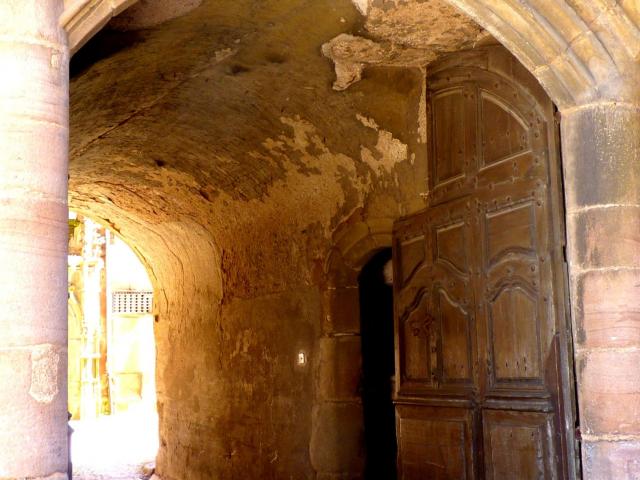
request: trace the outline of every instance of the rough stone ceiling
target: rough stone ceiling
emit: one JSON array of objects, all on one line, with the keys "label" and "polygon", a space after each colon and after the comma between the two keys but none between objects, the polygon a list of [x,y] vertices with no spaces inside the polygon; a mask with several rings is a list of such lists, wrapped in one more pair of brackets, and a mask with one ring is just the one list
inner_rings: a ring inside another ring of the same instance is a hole
[{"label": "rough stone ceiling", "polygon": [[377,65],[398,66],[424,66],[446,53],[468,48],[490,40],[489,34],[470,19],[443,0],[354,0],[354,3],[365,17],[364,29],[362,35],[341,34],[323,46],[323,53],[334,61],[336,65],[337,80],[334,84],[335,89],[342,90],[361,78],[362,70],[367,66]]},{"label": "rough stone ceiling", "polygon": [[[369,191],[387,189],[397,216],[412,202],[419,207],[422,181],[414,182],[413,153],[424,139],[419,126],[420,73],[398,68],[372,70],[367,80],[340,94],[330,89],[335,77],[332,63],[321,55],[322,44],[343,34],[369,36],[382,48],[419,55],[422,61],[406,61],[405,66],[423,64],[439,53],[470,45],[484,34],[480,29],[440,2],[381,2],[370,5],[366,19],[349,0],[204,0],[196,9],[158,25],[158,17],[145,17],[144,10],[152,2],[144,2],[118,19],[85,46],[72,60],[70,167],[71,206],[93,213],[117,230],[127,223],[150,225],[187,220],[212,233],[221,242],[232,242],[240,227],[249,232],[254,221],[279,222],[287,209],[287,220],[304,230],[311,224],[326,233],[364,203]],[[390,191],[402,183],[405,199]],[[381,61],[374,65],[399,65],[403,62]],[[429,21],[431,34],[420,26]]]}]

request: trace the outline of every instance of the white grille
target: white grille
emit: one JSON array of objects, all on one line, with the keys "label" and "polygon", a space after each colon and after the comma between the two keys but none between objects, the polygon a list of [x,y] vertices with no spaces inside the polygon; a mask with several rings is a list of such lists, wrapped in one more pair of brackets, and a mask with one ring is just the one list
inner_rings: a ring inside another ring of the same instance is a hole
[{"label": "white grille", "polygon": [[152,313],[152,306],[153,292],[149,291],[114,291],[112,294],[112,312],[118,314],[143,314]]}]

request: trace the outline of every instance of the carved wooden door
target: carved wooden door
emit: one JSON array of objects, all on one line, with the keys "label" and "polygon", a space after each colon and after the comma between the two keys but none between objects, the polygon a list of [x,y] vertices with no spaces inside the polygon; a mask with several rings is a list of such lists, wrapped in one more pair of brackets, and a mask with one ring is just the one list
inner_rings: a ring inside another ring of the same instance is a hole
[{"label": "carved wooden door", "polygon": [[448,479],[564,479],[576,476],[570,334],[565,311],[563,248],[559,174],[553,106],[530,75],[501,47],[453,55],[434,67],[428,79],[430,128],[429,206],[422,212],[397,222],[394,232],[396,336],[396,402],[400,477],[405,480]]}]

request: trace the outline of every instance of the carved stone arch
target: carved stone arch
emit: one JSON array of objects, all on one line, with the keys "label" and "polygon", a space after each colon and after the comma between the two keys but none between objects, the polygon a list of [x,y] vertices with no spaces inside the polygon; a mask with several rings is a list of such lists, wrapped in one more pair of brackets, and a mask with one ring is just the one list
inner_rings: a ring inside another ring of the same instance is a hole
[{"label": "carved stone arch", "polygon": [[363,266],[381,249],[391,247],[393,219],[365,220],[356,217],[355,221],[347,221],[335,231],[333,246],[324,265],[326,282],[323,290],[323,332],[319,342],[319,357],[316,363],[316,390],[312,421],[312,433],[310,443],[310,458],[319,478],[324,474],[350,478],[361,475],[364,467],[363,446],[363,415],[359,389],[361,370],[360,313],[358,276]]},{"label": "carved stone arch", "polygon": [[637,78],[640,71],[640,19],[637,12],[618,3],[601,0],[586,1],[564,0],[446,0],[466,14],[487,30],[521,62],[539,81],[552,99],[561,110],[589,103],[605,100],[637,101],[640,94],[629,79]]},{"label": "carved stone arch", "polygon": [[76,52],[99,31],[107,24],[109,20],[139,1],[139,0],[67,0],[65,3],[65,9],[60,19],[61,26],[66,30],[68,37],[68,44],[71,56]]},{"label": "carved stone arch", "polygon": [[65,0],[64,11],[60,18],[60,24],[68,34],[68,44],[71,56],[75,53],[112,19],[131,7],[135,7],[125,14],[126,18],[121,18],[118,27],[135,29],[153,26],[186,13],[199,5],[202,0],[166,0],[162,2],[141,2],[137,0]]}]

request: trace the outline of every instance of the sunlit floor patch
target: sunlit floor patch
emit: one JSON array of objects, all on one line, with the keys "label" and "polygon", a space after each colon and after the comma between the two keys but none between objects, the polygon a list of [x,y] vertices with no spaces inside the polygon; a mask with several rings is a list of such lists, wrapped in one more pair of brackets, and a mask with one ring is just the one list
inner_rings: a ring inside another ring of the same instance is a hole
[{"label": "sunlit floor patch", "polygon": [[141,471],[144,465],[155,461],[158,445],[158,415],[136,410],[124,413],[87,420],[69,422],[74,430],[72,441],[73,480],[131,480],[149,478]]}]

